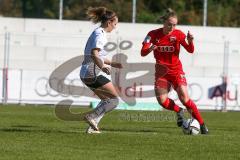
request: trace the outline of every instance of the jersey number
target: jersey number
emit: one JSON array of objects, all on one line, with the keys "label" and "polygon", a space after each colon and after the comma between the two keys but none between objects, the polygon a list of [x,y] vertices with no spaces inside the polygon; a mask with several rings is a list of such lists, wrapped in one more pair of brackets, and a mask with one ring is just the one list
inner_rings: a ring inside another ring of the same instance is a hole
[{"label": "jersey number", "polygon": [[174,52],[175,50],[176,49],[172,46],[158,46],[158,48],[157,48],[159,52]]}]

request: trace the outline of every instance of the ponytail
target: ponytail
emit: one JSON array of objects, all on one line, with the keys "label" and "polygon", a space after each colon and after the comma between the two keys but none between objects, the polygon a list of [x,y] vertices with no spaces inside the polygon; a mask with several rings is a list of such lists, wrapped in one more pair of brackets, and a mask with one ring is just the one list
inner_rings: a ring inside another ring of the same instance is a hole
[{"label": "ponytail", "polygon": [[96,24],[97,23],[99,22],[104,23],[108,21],[109,20],[113,20],[116,16],[115,12],[112,11],[107,9],[106,7],[94,7],[96,8],[89,7],[86,13],[88,17],[92,22]]}]

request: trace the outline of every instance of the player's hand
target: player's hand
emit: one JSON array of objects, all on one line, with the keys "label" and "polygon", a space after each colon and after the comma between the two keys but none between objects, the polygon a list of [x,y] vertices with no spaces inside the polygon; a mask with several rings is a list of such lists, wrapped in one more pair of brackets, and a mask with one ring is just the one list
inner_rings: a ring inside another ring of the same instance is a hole
[{"label": "player's hand", "polygon": [[188,43],[191,43],[192,42],[194,38],[192,34],[188,31],[187,36]]},{"label": "player's hand", "polygon": [[102,68],[101,69],[102,71],[108,75],[110,75],[111,71],[110,67],[104,64]]}]

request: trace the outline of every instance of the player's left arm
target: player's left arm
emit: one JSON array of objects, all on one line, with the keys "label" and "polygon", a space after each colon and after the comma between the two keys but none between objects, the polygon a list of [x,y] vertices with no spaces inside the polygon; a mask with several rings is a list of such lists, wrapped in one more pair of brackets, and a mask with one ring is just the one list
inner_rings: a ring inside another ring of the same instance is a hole
[{"label": "player's left arm", "polygon": [[157,46],[152,43],[152,39],[154,39],[154,36],[152,31],[150,31],[147,35],[142,43],[141,54],[142,57],[148,55],[148,54],[158,48],[157,47]]},{"label": "player's left arm", "polygon": [[194,45],[193,40],[194,38],[192,34],[188,31],[187,36],[187,41],[186,43],[185,36],[185,34],[183,40],[182,38],[181,44],[189,53],[193,53],[194,51]]}]

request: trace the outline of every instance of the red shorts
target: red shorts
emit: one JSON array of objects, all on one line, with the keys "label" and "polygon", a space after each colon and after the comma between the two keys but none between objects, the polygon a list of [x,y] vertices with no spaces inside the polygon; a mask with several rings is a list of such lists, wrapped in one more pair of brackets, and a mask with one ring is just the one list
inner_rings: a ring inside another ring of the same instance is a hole
[{"label": "red shorts", "polygon": [[187,86],[187,83],[184,72],[182,70],[178,70],[173,72],[169,72],[167,68],[163,66],[159,67],[159,65],[156,65],[155,68],[155,88],[164,88],[169,90],[171,86],[176,90],[178,87],[182,85]]}]

